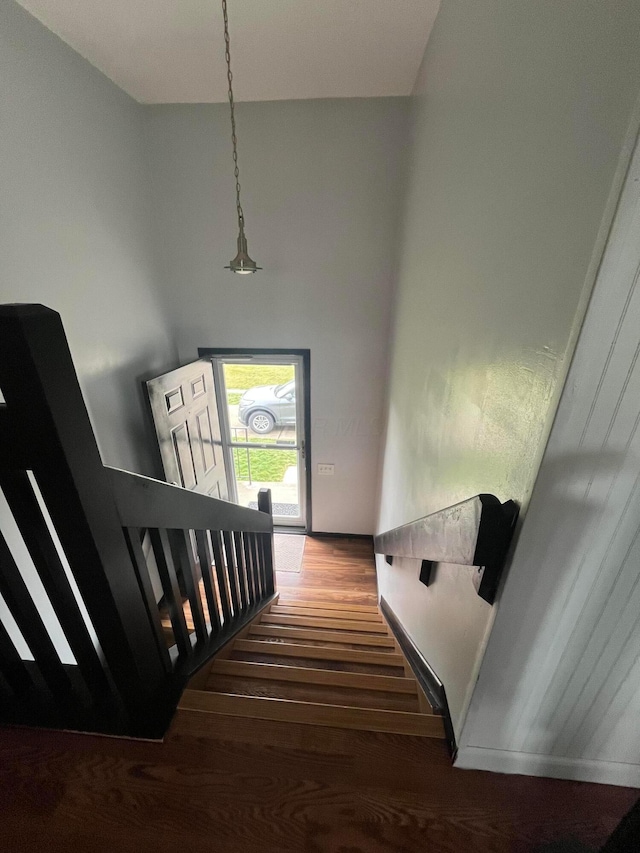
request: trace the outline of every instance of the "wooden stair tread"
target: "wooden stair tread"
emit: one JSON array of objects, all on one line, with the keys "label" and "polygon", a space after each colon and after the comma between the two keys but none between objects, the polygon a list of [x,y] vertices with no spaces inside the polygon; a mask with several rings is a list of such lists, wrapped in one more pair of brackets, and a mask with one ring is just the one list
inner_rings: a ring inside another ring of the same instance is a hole
[{"label": "wooden stair tread", "polygon": [[444,736],[442,717],[429,714],[332,705],[273,698],[260,698],[186,689],[183,693],[179,708],[188,710],[305,724],[439,738]]},{"label": "wooden stair tread", "polygon": [[395,653],[394,648],[376,645],[365,645],[352,642],[348,642],[307,639],[292,637],[265,636],[258,634],[251,636],[248,635],[247,639],[254,639],[258,641],[266,641],[281,644],[290,644],[329,648],[358,651],[364,650],[389,654]]},{"label": "wooden stair tread", "polygon": [[322,704],[389,710],[408,711],[418,713],[420,709],[417,693],[413,694],[393,693],[342,686],[337,687],[324,684],[312,684],[296,680],[290,681],[267,680],[261,678],[229,676],[217,673],[213,669],[203,689],[210,692],[257,697],[276,698]]},{"label": "wooden stair tread", "polygon": [[395,640],[389,636],[356,634],[352,633],[327,630],[307,629],[295,627],[257,624],[250,629],[250,635],[296,640],[312,640],[329,643],[338,643],[350,645],[360,645],[382,647],[395,649]]},{"label": "wooden stair tread", "polygon": [[264,614],[260,620],[262,624],[274,624],[282,626],[293,626],[311,628],[324,628],[345,631],[350,631],[366,633],[377,633],[389,636],[387,626],[383,623],[378,623],[307,616],[297,616]]},{"label": "wooden stair tread", "polygon": [[378,624],[383,624],[382,616],[378,613],[361,612],[349,610],[342,610],[324,609],[308,606],[293,607],[278,604],[270,608],[270,613],[274,615],[305,616],[311,616],[321,618],[326,618],[370,622]]},{"label": "wooden stair tread", "polygon": [[324,659],[311,659],[284,655],[257,654],[253,652],[249,653],[240,651],[233,651],[230,658],[237,661],[256,662],[303,668],[316,668],[320,666],[324,669],[348,673],[355,673],[377,675],[386,675],[394,677],[402,677],[406,675],[404,666],[397,665],[391,666],[355,662],[351,661],[336,661]]},{"label": "wooden stair tread", "polygon": [[358,688],[396,693],[416,694],[416,685],[413,679],[402,677],[378,675],[303,667],[284,666],[279,664],[270,664],[224,659],[217,659],[210,672],[236,676],[301,682]]},{"label": "wooden stair tread", "polygon": [[[284,573],[280,573],[278,580],[278,587],[281,593],[281,602],[289,605],[297,602],[307,605],[312,602],[314,606],[327,603],[327,587],[320,582],[315,586],[310,586],[308,577],[303,588],[298,588],[295,580],[291,580],[292,573],[285,573],[290,576],[283,582]],[[376,607],[377,596],[368,590],[353,589],[347,581],[340,585],[339,598],[334,594],[335,601],[343,604],[347,602],[352,606]]]},{"label": "wooden stair tread", "polygon": [[234,651],[250,652],[261,654],[304,658],[318,660],[330,660],[387,666],[403,667],[404,660],[401,655],[388,652],[374,652],[356,649],[341,649],[324,647],[308,646],[300,644],[278,643],[259,640],[242,640],[234,642]]},{"label": "wooden stair tread", "polygon": [[322,610],[344,611],[377,614],[379,616],[379,608],[375,605],[370,605],[348,604],[333,602],[319,602],[308,600],[287,599],[286,601],[280,599],[279,604],[281,606],[300,608],[310,608]]}]

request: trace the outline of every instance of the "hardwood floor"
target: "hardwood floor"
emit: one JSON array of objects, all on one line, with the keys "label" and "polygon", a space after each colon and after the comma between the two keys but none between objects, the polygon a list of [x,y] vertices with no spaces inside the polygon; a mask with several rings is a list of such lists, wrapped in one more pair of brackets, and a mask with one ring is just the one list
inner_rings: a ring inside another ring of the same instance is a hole
[{"label": "hardwood floor", "polygon": [[377,585],[371,540],[359,538],[306,537],[302,571],[298,574],[290,572],[277,572],[277,587],[280,592],[279,605],[286,605],[287,601],[300,600],[314,602],[327,606],[333,602],[351,605],[375,606],[377,602]]},{"label": "hardwood floor", "polygon": [[[231,717],[217,713],[213,728],[210,715],[194,710],[179,711],[163,744],[17,728],[0,730],[0,849],[5,853],[177,853],[445,853],[525,853],[553,840],[574,838],[596,850],[637,798],[637,790],[452,769],[444,744],[438,739]],[[288,600],[309,600],[339,608],[342,601],[369,608],[376,599],[371,546],[363,540],[308,540],[302,574],[278,575],[281,607]]]}]

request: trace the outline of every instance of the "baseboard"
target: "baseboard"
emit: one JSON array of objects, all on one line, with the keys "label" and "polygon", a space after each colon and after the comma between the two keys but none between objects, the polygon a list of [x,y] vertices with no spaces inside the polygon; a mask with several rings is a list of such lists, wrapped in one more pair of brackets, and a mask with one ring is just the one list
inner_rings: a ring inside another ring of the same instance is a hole
[{"label": "baseboard", "polygon": [[636,788],[640,788],[640,765],[618,762],[568,758],[503,750],[466,746],[459,749],[455,762],[456,768],[484,770],[491,772],[555,778]]},{"label": "baseboard", "polygon": [[373,534],[338,533],[328,532],[314,530],[306,535],[312,537],[316,536],[321,537],[331,538],[354,539],[360,539],[373,540]]},{"label": "baseboard", "polygon": [[424,656],[405,629],[385,599],[381,596],[380,603],[380,608],[394,636],[401,648],[417,680],[436,712],[442,714],[446,738],[451,756],[455,758],[457,747],[455,737],[444,686],[435,673]]}]

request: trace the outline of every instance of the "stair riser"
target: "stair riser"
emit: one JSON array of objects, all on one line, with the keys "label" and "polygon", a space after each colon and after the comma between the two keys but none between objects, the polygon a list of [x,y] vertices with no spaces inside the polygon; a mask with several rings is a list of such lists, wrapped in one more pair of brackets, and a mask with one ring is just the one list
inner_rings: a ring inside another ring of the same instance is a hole
[{"label": "stair riser", "polygon": [[234,645],[234,650],[272,656],[298,657],[313,660],[327,660],[366,664],[373,664],[383,666],[403,667],[404,659],[399,655],[388,652],[375,652],[326,648],[255,640],[238,640]]},{"label": "stair riser", "polygon": [[415,694],[417,689],[414,679],[390,676],[385,676],[301,667],[291,667],[274,664],[264,664],[253,662],[230,660],[220,660],[215,662],[211,672],[244,677],[262,678],[269,680],[280,680],[314,684],[325,684],[331,686],[340,686],[409,694]]},{"label": "stair riser", "polygon": [[354,645],[384,647],[395,650],[395,641],[390,637],[379,635],[370,636],[344,632],[338,632],[265,625],[260,624],[253,627],[250,632],[250,636],[263,637],[272,637],[293,642],[304,641],[315,641],[329,643],[338,643]]},{"label": "stair riser", "polygon": [[355,707],[367,709],[389,710],[419,713],[420,709],[417,695],[371,691],[360,688],[337,687],[318,685],[295,681],[278,681],[247,677],[225,676],[212,672],[206,685],[206,691],[227,694],[233,694],[256,698],[272,698],[318,704]]},{"label": "stair riser", "polygon": [[384,624],[381,616],[374,614],[362,613],[351,611],[344,611],[326,610],[309,607],[302,607],[296,608],[282,605],[271,607],[270,613],[274,615],[303,616],[305,617],[310,616],[320,618],[328,618],[342,620],[360,621],[377,624]]},{"label": "stair riser", "polygon": [[[354,613],[365,613],[380,616],[380,614],[377,606],[369,605],[363,605],[344,603],[332,603],[334,602],[296,600],[288,599],[283,601],[281,597],[279,604],[284,607],[296,609],[301,608],[311,608],[323,610],[344,611],[348,611]],[[344,598],[349,597],[345,593]]]},{"label": "stair riser", "polygon": [[327,619],[316,617],[308,617],[264,614],[261,621],[262,624],[273,624],[283,626],[293,626],[307,628],[323,628],[342,631],[349,631],[367,633],[375,633],[389,636],[387,627],[383,624],[347,620]]},{"label": "stair riser", "polygon": [[279,699],[268,699],[186,690],[182,697],[181,708],[211,713],[303,724],[439,738],[444,736],[442,718],[425,714],[395,711],[387,711],[349,707],[332,706]]}]

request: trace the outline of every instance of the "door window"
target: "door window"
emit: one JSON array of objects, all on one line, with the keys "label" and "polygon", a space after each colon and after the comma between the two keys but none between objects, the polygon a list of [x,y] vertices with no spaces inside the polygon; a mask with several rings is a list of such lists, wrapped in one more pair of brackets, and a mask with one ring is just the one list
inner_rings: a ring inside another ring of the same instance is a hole
[{"label": "door window", "polygon": [[306,490],[302,375],[301,357],[264,357],[247,359],[214,357],[214,363],[220,398],[224,403],[223,441],[227,449],[227,463],[231,472],[230,485],[236,503],[256,509],[259,488],[271,489],[274,520],[278,525],[305,526]]}]

